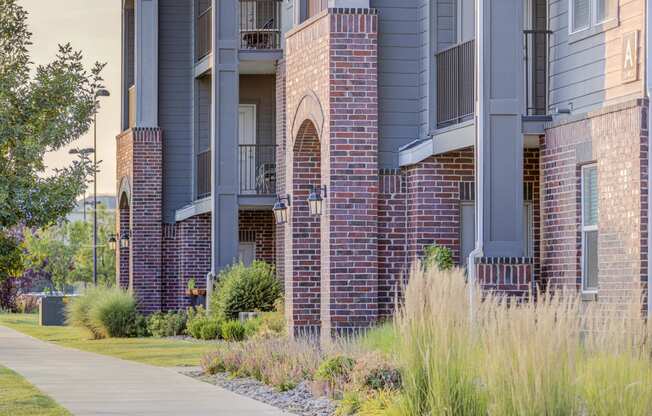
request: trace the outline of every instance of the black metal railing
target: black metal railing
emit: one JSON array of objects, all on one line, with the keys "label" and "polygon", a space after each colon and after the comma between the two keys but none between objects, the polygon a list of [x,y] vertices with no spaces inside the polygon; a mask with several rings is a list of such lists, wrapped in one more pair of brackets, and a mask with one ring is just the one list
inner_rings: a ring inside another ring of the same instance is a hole
[{"label": "black metal railing", "polygon": [[545,115],[547,112],[547,79],[548,65],[547,54],[549,37],[553,32],[549,30],[524,30],[524,60],[525,82],[525,115]]},{"label": "black metal railing", "polygon": [[197,165],[196,169],[197,175],[197,199],[205,198],[211,195],[211,150],[206,150],[197,154]]},{"label": "black metal railing", "polygon": [[437,53],[436,57],[437,79],[437,126],[440,128],[459,123],[472,118],[474,113],[475,93],[475,43],[473,39]]},{"label": "black metal railing", "polygon": [[240,0],[240,25],[241,49],[255,49],[272,50],[281,48],[281,14],[282,0]]},{"label": "black metal railing", "polygon": [[254,144],[250,145],[239,145],[239,185],[241,194],[272,195],[276,193],[276,145],[263,145]]},{"label": "black metal railing", "polygon": [[210,7],[198,14],[196,28],[196,56],[198,61],[210,54],[212,51],[212,22],[211,9]]}]

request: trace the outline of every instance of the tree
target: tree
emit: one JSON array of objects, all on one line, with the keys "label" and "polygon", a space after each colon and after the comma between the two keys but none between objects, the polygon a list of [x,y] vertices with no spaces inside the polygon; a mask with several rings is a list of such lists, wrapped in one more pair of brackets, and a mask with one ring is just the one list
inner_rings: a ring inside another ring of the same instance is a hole
[{"label": "tree", "polygon": [[[27,47],[31,44],[31,34],[27,27],[27,12],[13,0],[0,0],[0,264],[14,264],[20,241],[12,236],[11,230],[19,226],[42,227],[54,224],[74,207],[76,197],[84,192],[86,179],[92,172],[92,166],[87,158],[82,157],[66,167],[47,175],[43,158],[47,152],[59,150],[80,137],[88,130],[98,106],[96,91],[102,87],[101,72],[105,64],[96,63],[90,71],[85,69],[82,63],[82,54],[74,50],[69,44],[61,45],[55,58],[50,64],[35,66],[30,60]],[[0,269],[0,282],[9,276],[7,270]]]},{"label": "tree", "polygon": [[[93,259],[93,231],[91,222],[76,221],[71,223],[66,222],[40,230],[26,231],[24,240],[25,260],[26,266],[33,270],[46,272],[58,290],[62,290],[71,285],[78,283],[92,283]],[[109,236],[115,228],[115,217],[108,213],[104,207],[98,206],[98,283],[104,286],[112,286],[115,281],[115,251],[108,247],[107,243]]]}]

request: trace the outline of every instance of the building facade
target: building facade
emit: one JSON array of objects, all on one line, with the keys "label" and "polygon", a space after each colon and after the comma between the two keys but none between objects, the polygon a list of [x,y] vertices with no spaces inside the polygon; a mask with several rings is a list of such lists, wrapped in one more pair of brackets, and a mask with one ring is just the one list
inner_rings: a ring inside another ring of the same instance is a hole
[{"label": "building facade", "polygon": [[135,291],[145,312],[188,306],[185,289],[189,278],[200,282],[238,260],[247,263],[257,259],[273,263],[285,285],[288,325],[295,334],[307,331],[331,334],[362,330],[390,316],[411,266],[431,243],[451,248],[457,263],[485,288],[519,295],[538,288],[563,287],[579,290],[586,302],[608,302],[618,308],[633,296],[647,296],[648,218],[648,97],[646,79],[646,3],[642,0],[401,0],[124,0],[123,5],[123,131],[118,137],[118,235],[130,242],[118,255],[119,284]]}]

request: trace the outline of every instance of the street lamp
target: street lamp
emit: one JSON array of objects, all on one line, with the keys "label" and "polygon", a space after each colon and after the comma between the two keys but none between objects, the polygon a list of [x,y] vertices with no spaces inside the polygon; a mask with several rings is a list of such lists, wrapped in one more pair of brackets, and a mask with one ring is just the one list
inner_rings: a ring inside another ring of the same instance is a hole
[{"label": "street lamp", "polygon": [[273,207],[273,211],[277,226],[278,225],[282,225],[288,222],[288,206],[291,206],[291,198],[289,194],[283,198],[277,195],[277,201]]},{"label": "street lamp", "polygon": [[98,163],[97,158],[97,112],[99,105],[99,97],[109,97],[110,95],[109,91],[105,89],[98,89],[95,94],[96,101],[95,104],[95,110],[93,116],[93,155],[94,159],[93,161],[94,167],[93,171],[94,181],[94,207],[93,214],[94,218],[93,225],[93,278],[94,286],[97,286],[97,230],[97,167]]},{"label": "street lamp", "polygon": [[323,208],[323,199],[326,198],[327,192],[326,186],[321,187],[317,187],[313,186],[311,192],[308,197],[309,211],[311,216],[321,216]]}]

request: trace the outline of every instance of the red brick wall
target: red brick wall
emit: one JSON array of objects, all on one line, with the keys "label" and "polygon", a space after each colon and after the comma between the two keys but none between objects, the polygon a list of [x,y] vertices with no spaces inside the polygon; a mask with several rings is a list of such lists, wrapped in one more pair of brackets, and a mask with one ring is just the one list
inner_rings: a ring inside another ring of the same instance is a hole
[{"label": "red brick wall", "polygon": [[[286,141],[287,118],[286,111],[286,79],[285,60],[280,60],[277,65],[276,80],[276,141],[277,145],[276,154],[276,177],[277,195],[284,196],[288,194],[286,187],[285,172],[286,168],[285,163]],[[275,229],[276,251],[276,266],[278,278],[283,279],[285,275],[285,259],[284,255],[285,245],[285,225],[276,225]]]},{"label": "red brick wall", "polygon": [[581,283],[581,215],[580,168],[583,163],[596,161],[598,169],[599,209],[598,228],[599,283],[598,301],[619,307],[633,296],[638,297],[647,280],[646,244],[647,230],[647,160],[646,101],[635,100],[562,122],[548,129],[541,149],[542,181],[542,277],[552,285],[579,288]]},{"label": "red brick wall", "polygon": [[256,246],[256,260],[261,260],[273,265],[276,265],[276,233],[274,216],[271,210],[241,210],[239,213],[239,229],[241,233],[252,235]]},{"label": "red brick wall", "polygon": [[533,258],[532,271],[534,280],[539,282],[541,274],[540,270],[541,242],[541,203],[540,194],[541,189],[540,176],[541,178],[539,161],[540,149],[524,149],[524,165],[523,180],[527,188],[531,189],[531,201],[533,205],[533,238],[534,242],[533,247]]},{"label": "red brick wall", "polygon": [[408,272],[407,239],[407,221],[406,209],[407,199],[405,177],[399,170],[381,170],[379,176],[378,215],[378,301],[379,315],[380,319],[392,316],[402,287],[407,280]]},{"label": "red brick wall", "polygon": [[464,263],[460,257],[460,182],[474,182],[474,156],[473,149],[469,148],[431,157],[415,165],[408,167],[405,171],[407,183],[408,251],[410,262],[421,257],[425,246],[435,243],[451,249],[458,264]]}]

